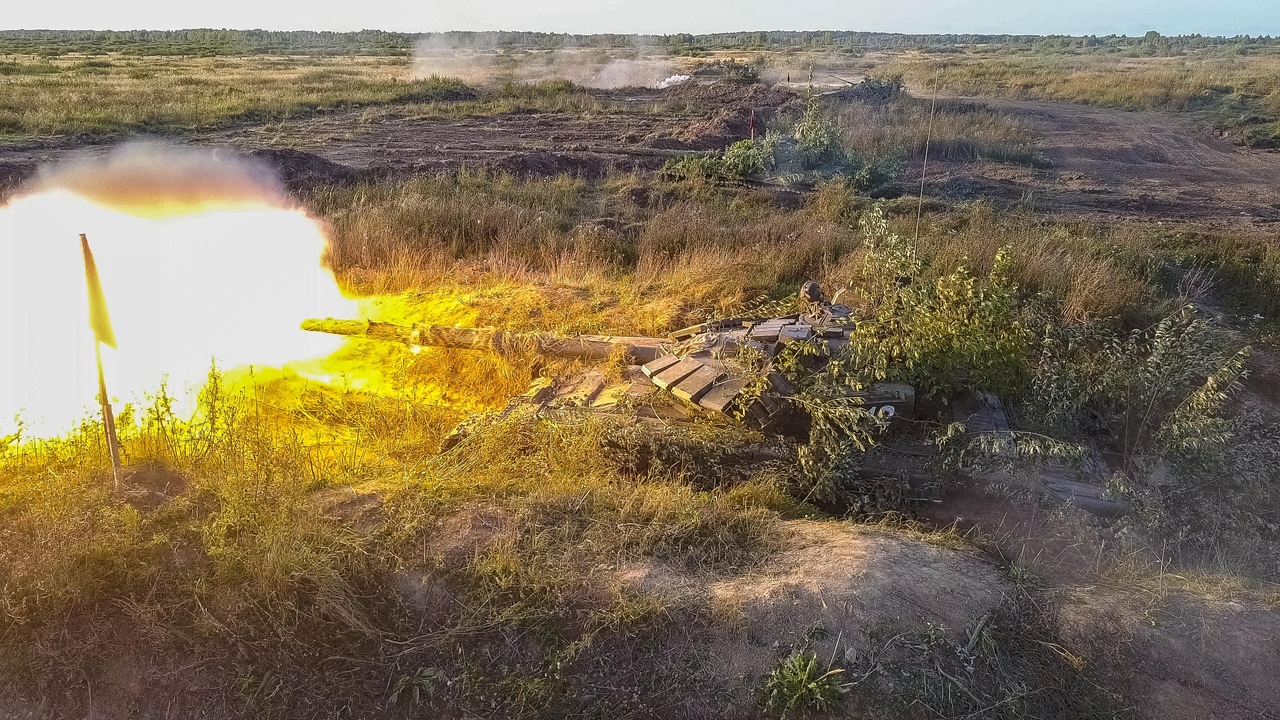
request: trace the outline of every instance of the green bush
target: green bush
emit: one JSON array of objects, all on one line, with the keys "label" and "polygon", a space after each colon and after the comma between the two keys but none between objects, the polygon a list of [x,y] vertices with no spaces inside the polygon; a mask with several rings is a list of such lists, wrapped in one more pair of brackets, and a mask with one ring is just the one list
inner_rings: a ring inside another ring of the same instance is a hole
[{"label": "green bush", "polygon": [[1035,419],[1046,433],[1098,447],[1119,458],[1111,488],[1135,506],[1128,527],[1175,550],[1246,553],[1280,537],[1280,492],[1273,469],[1280,465],[1280,436],[1275,427],[1250,415],[1231,414],[1228,408],[1229,393],[1243,375],[1250,348],[1240,346],[1231,333],[1209,321],[1188,304],[1149,328],[1119,336],[1102,324],[1052,329],[1045,339],[1023,416]]},{"label": "green bush", "polygon": [[724,162],[721,158],[707,155],[695,155],[691,154],[669,159],[664,165],[663,170],[666,174],[682,179],[720,179],[726,177]]},{"label": "green bush", "polygon": [[963,389],[1018,395],[1030,376],[1027,361],[1033,337],[1019,319],[1017,287],[1009,280],[1012,258],[1007,249],[998,252],[992,269],[986,278],[975,277],[963,264],[932,283],[918,282],[923,265],[910,240],[889,232],[883,213],[877,209],[868,214],[862,224],[867,247],[862,270],[854,284],[867,308],[836,366],[857,384],[890,381],[911,383],[920,395],[948,397]]},{"label": "green bush", "polygon": [[722,166],[724,174],[737,178],[749,178],[761,175],[773,165],[772,158],[765,150],[763,143],[751,140],[744,140],[736,143],[727,148],[723,157]]},{"label": "green bush", "polygon": [[838,129],[815,95],[810,98],[803,115],[794,128],[793,132],[801,157],[802,164],[809,169],[828,163],[845,161],[847,155]]},{"label": "green bush", "polygon": [[807,343],[792,343],[780,354],[774,365],[798,389],[791,401],[802,407],[811,420],[808,444],[798,449],[803,495],[812,500],[838,501],[856,515],[874,515],[902,509],[906,502],[900,483],[864,478],[858,471],[858,461],[887,426],[887,419],[870,413],[850,391],[861,391],[878,382],[902,382],[915,386],[918,396],[950,398],[964,390],[1019,395],[1029,379],[1028,355],[1034,338],[1020,320],[1017,288],[1009,280],[1010,254],[1000,250],[989,275],[980,279],[962,265],[931,283],[919,281],[923,266],[909,240],[889,232],[882,212],[877,208],[867,214],[862,225],[867,249],[862,270],[851,286],[860,293],[862,309],[847,346],[829,356],[823,372],[814,373],[806,356],[826,351]]},{"label": "green bush", "polygon": [[769,675],[762,689],[764,709],[776,713],[783,718],[806,714],[813,711],[824,712],[833,710],[841,704],[846,688],[840,681],[843,669],[832,669],[824,671],[819,667],[815,653],[811,649],[792,653],[786,658]]}]

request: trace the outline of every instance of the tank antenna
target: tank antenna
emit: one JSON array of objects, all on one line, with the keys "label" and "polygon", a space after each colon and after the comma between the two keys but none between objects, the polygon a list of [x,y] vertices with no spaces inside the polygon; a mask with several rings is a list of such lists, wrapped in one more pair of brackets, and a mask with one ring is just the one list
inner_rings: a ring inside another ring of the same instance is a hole
[{"label": "tank antenna", "polygon": [[938,94],[938,85],[941,66],[935,65],[935,73],[933,95],[930,112],[923,160],[914,239],[913,240],[913,260],[918,257],[918,243],[920,232],[926,177],[931,141],[932,131],[936,109]]}]

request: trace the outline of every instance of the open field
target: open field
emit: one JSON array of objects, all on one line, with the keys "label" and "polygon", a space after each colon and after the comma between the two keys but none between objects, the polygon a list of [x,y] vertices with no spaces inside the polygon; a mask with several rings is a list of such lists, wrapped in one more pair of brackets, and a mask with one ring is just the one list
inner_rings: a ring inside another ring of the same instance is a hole
[{"label": "open field", "polygon": [[17,57],[0,61],[5,97],[0,113],[0,136],[102,133],[193,128],[247,116],[268,117],[315,109],[450,96],[449,90],[426,81],[414,82],[407,77],[407,60],[392,58],[189,58],[175,59],[135,58],[110,56],[40,59]]},{"label": "open field", "polygon": [[[1280,324],[1280,156],[1241,131],[1275,122],[1278,75],[1269,44],[1185,46],[1112,39],[1030,40],[843,47],[844,34],[675,39],[661,50],[693,79],[667,88],[414,77],[411,36],[200,35],[0,37],[0,199],[16,203],[58,181],[48,170],[74,159],[112,157],[122,139],[160,138],[159,162],[193,146],[279,179],[287,200],[317,220],[329,239],[324,261],[367,319],[548,333],[659,337],[709,319],[790,314],[805,280],[843,294],[860,327],[830,373],[808,379],[801,354],[785,371],[817,418],[803,437],[780,436],[649,393],[607,412],[509,403],[538,381],[560,390],[585,373],[624,377],[627,362],[540,358],[520,347],[474,352],[351,339],[323,362],[325,382],[295,371],[213,369],[190,414],[159,387],[144,404],[118,408],[126,480],[113,488],[103,426],[92,416],[55,439],[0,434],[0,719],[84,717],[504,717],[1251,718],[1280,716]],[[823,424],[826,393],[888,378],[918,388],[917,416],[892,426]],[[1055,464],[1089,460],[1105,468],[1089,481],[1128,512],[1104,518],[1026,491]],[[999,393],[1018,435],[1011,446],[991,447],[960,409],[985,392]],[[871,472],[876,447],[928,447],[930,490]],[[1031,483],[984,489],[966,472],[981,464]],[[503,58],[552,52],[539,37],[480,50]],[[1213,126],[1236,106],[1266,121]],[[734,77],[749,61],[769,83]]]},{"label": "open field", "polygon": [[936,83],[940,90],[950,94],[1009,97],[1081,103],[1131,110],[1189,111],[1201,121],[1234,140],[1259,147],[1276,147],[1280,92],[1273,81],[1280,66],[1280,54],[1274,51],[1244,54],[1214,50],[1174,53],[1157,51],[1151,54],[1101,53],[969,52],[945,56],[925,54],[892,56],[882,69],[903,73],[919,88],[930,88]]}]

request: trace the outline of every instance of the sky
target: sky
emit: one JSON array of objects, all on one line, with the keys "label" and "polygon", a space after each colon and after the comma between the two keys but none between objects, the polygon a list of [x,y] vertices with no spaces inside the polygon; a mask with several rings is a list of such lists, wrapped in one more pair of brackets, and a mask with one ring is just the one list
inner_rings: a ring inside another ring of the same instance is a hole
[{"label": "sky", "polygon": [[54,0],[50,2],[0,0],[0,29],[176,29],[200,27],[281,30],[344,30],[375,29],[409,32],[460,30],[522,30],[577,33],[701,33],[755,30],[854,30],[913,33],[1115,34],[1139,35],[1153,29],[1168,35],[1199,33],[1206,35],[1280,35],[1280,0],[343,0],[219,0],[212,2],[173,0]]}]

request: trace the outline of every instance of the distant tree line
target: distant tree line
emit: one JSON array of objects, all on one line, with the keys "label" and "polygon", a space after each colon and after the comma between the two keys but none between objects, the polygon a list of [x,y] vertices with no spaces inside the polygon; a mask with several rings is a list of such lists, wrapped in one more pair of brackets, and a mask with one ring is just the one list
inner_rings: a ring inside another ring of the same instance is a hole
[{"label": "distant tree line", "polygon": [[1214,47],[1248,49],[1280,46],[1280,39],[1267,36],[1214,37],[1198,35],[1164,36],[1152,30],[1141,37],[980,34],[911,34],[841,31],[763,31],[705,34],[637,35],[615,34],[586,35],[530,32],[455,32],[416,34],[367,30],[348,32],[193,29],[172,31],[98,31],[16,30],[0,31],[0,54],[27,54],[53,56],[71,53],[99,53],[116,52],[141,55],[233,55],[262,54],[339,55],[409,55],[420,43],[439,48],[515,48],[548,49],[570,47],[667,49],[673,53],[722,49],[786,49],[827,48],[837,51],[907,48],[934,49],[975,45],[989,45],[1051,50],[1092,49],[1119,49],[1152,53],[1171,53]]},{"label": "distant tree line", "polygon": [[410,55],[419,35],[369,30],[350,32],[191,29],[171,31],[140,30],[120,31],[0,30],[0,54],[61,55],[71,53],[94,53],[117,52],[140,55],[236,55],[261,54],[338,55]]}]

